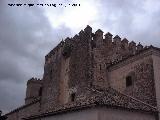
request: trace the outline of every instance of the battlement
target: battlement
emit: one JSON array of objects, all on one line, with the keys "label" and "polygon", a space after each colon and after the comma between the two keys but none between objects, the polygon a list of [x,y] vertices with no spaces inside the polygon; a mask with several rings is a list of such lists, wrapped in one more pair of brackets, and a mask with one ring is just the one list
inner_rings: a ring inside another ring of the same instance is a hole
[{"label": "battlement", "polygon": [[85,42],[84,38],[85,39],[88,38],[90,39],[90,43],[88,44],[93,44],[94,42],[94,47],[91,48],[100,48],[105,46],[106,47],[117,47],[122,48],[129,51],[131,55],[133,55],[140,51],[144,49],[143,45],[139,44],[137,44],[133,41],[130,41],[125,38],[121,39],[121,37],[117,35],[114,36],[110,33],[109,32],[104,34],[104,32],[100,29],[98,29],[94,34],[92,31],[92,26],[91,28],[88,24],[87,27],[83,30],[82,30],[72,38],[67,37],[65,40],[63,40],[53,49],[45,56],[45,60],[46,62],[50,62],[51,57],[55,55],[57,52],[59,55],[58,51],[61,51],[62,53],[62,47],[63,49],[66,44],[70,44],[73,45],[73,43],[82,40],[84,40],[83,42]]},{"label": "battlement", "polygon": [[45,56],[45,61],[47,61],[45,62],[50,61],[51,57],[53,56],[61,50],[62,50],[63,47],[67,44],[71,44],[74,38],[70,38],[68,37],[64,40],[63,40],[54,48]]},{"label": "battlement", "polygon": [[27,81],[27,85],[34,83],[38,84],[42,84],[42,80],[41,79],[32,77],[32,78]]}]

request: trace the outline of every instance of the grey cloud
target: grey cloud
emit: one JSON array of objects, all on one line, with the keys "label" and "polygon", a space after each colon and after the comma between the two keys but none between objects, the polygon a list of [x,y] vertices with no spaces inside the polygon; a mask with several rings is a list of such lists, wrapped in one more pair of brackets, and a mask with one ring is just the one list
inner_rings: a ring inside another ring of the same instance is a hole
[{"label": "grey cloud", "polygon": [[44,56],[62,39],[62,37],[70,35],[70,29],[62,26],[58,29],[52,28],[48,20],[44,14],[43,10],[37,7],[33,8],[17,7],[11,7],[7,6],[8,1],[1,0],[0,5],[0,56],[1,54],[0,61],[0,109],[6,112],[19,106],[24,103],[26,84],[27,80],[32,77],[42,77],[43,73]]},{"label": "grey cloud", "polygon": [[[63,38],[70,36],[75,32],[64,26],[63,24],[57,28],[52,28],[45,15],[44,10],[37,7],[32,8],[22,7],[10,7],[6,4],[12,0],[0,0],[0,56],[1,54],[0,61],[0,108],[6,112],[24,103],[26,80],[33,76],[42,77],[43,73],[44,56]],[[101,29],[105,32],[109,31],[115,35],[116,33],[122,37],[127,37],[130,41],[134,40],[137,42],[141,42],[147,45],[152,44],[160,48],[160,27],[159,29],[160,21],[160,9],[157,8],[156,10],[149,14],[147,10],[143,8],[145,7],[146,0],[136,0],[132,1],[126,0],[111,0],[113,1],[105,0],[100,0],[100,6],[97,6],[99,11],[97,12],[99,13],[96,20],[92,21],[91,26],[96,27],[96,25],[101,25],[100,30]],[[57,14],[59,14],[64,10],[57,9]],[[156,4],[159,0],[152,0]],[[24,0],[19,1],[24,3]],[[154,9],[153,7],[148,9]],[[144,17],[146,19],[141,19]]]},{"label": "grey cloud", "polygon": [[[134,41],[143,43],[144,45],[148,45],[152,44],[158,47],[160,47],[159,33],[160,29],[160,28],[157,27],[160,25],[159,17],[160,15],[160,9],[157,9],[151,13],[149,12],[152,10],[154,10],[154,6],[149,6],[149,7],[145,9],[147,0],[141,0],[143,1],[136,0],[132,1],[124,0],[114,0],[106,2],[105,0],[101,0],[103,1],[101,5],[101,12],[100,12],[102,15],[105,14],[104,17],[99,19],[99,20],[103,22],[101,23],[104,27],[105,30],[110,31],[114,34],[119,34],[123,39],[123,37],[127,37],[129,40],[130,41],[134,40]],[[153,5],[156,5],[160,7],[159,1],[158,0],[154,0],[152,1],[148,1],[154,3]]]},{"label": "grey cloud", "polygon": [[[0,109],[3,110],[4,113],[9,112],[7,111],[15,109],[18,106],[22,105],[24,103],[25,93],[24,95],[25,91],[25,86],[24,82],[23,84],[18,84],[13,81],[14,82],[10,81],[12,82],[6,81],[0,81],[0,97],[1,98],[0,101],[1,102],[0,105]],[[3,87],[3,90],[1,90],[2,89]]]}]

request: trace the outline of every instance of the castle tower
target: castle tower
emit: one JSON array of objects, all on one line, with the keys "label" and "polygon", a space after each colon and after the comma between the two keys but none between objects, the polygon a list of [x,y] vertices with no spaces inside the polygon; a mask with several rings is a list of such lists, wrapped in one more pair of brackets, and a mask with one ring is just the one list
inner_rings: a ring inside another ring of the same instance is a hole
[{"label": "castle tower", "polygon": [[27,85],[26,96],[25,100],[25,104],[29,104],[30,103],[37,98],[42,96],[42,81],[40,79],[34,78],[30,78],[32,79],[28,80]]},{"label": "castle tower", "polygon": [[55,47],[46,57],[43,80],[43,93],[42,97],[41,102],[42,111],[46,111],[58,105],[62,105],[70,103],[80,99],[85,99],[87,92],[88,87],[94,86],[101,88],[101,89],[110,87],[111,82],[110,79],[110,72],[108,69],[108,67],[121,61],[123,57],[127,57],[136,53],[137,47],[135,42],[128,43],[127,39],[120,40],[122,39],[117,35],[112,39],[113,34],[109,33],[105,34],[105,38],[103,40],[103,31],[99,29],[94,33],[92,33],[92,29],[89,25],[83,30],[82,30],[76,35],[72,38],[67,38]]}]

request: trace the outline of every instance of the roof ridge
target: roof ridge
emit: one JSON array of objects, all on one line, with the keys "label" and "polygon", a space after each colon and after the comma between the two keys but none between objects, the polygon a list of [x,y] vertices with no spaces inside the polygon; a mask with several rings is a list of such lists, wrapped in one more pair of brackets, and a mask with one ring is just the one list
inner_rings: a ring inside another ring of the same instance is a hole
[{"label": "roof ridge", "polygon": [[117,89],[115,89],[111,87],[111,89],[112,89],[120,94],[130,98],[136,101],[146,105],[155,109],[157,109],[157,107],[151,105],[140,100],[136,98],[121,92],[116,90]]},{"label": "roof ridge", "polygon": [[[111,90],[119,94],[120,95],[124,96],[130,99],[134,100],[134,101],[149,107],[153,109],[156,109],[157,111],[157,107],[151,105],[142,101],[131,96],[127,95],[126,94],[116,90],[117,89],[115,89],[111,87],[107,87],[109,88],[105,88],[103,91],[99,91],[98,89],[91,88],[90,90],[94,91],[95,92],[101,93],[102,95],[103,97],[100,97],[100,101],[101,99],[103,102],[103,98],[104,96],[103,95],[106,94],[106,91],[109,91],[107,92],[108,94],[110,90]],[[112,94],[111,91],[110,94]],[[113,95],[113,97],[114,97],[114,96]]]},{"label": "roof ridge", "polygon": [[157,50],[160,52],[160,48],[158,47],[156,47],[152,45],[144,47],[141,51],[140,51],[132,55],[129,55],[125,57],[120,60],[114,62],[110,62],[112,63],[107,67],[108,69],[113,66],[123,62],[133,57],[136,57],[138,55],[143,54],[143,53],[152,49]]},{"label": "roof ridge", "polygon": [[[128,96],[118,91],[113,88],[109,87],[107,88],[103,88],[102,91],[99,90],[95,88],[91,87],[86,87],[84,88],[92,92],[98,92],[95,95],[91,93],[90,94],[94,95],[92,96],[91,96],[83,101],[84,100],[77,101],[72,103],[68,103],[64,105],[60,106],[59,105],[56,109],[55,106],[53,110],[53,108],[48,111],[46,111],[43,113],[38,114],[36,115],[32,115],[26,118],[22,118],[28,120],[31,118],[38,118],[40,116],[51,115],[52,113],[52,115],[75,110],[82,109],[95,106],[104,106],[120,108],[135,110],[140,110],[150,112],[157,112],[157,108],[154,107],[143,103],[135,99],[133,99],[133,97]],[[141,104],[146,106],[140,106]]]}]

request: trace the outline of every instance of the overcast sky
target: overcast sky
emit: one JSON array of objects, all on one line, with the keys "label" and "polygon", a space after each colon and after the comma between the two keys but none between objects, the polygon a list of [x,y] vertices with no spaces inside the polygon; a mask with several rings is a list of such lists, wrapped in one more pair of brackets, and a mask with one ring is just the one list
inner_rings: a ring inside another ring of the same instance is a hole
[{"label": "overcast sky", "polygon": [[[149,45],[151,44],[157,47],[160,47],[160,0],[66,0],[45,0],[0,0],[0,107],[5,113],[15,108],[24,104],[26,85],[27,80],[33,77],[38,77],[42,78],[43,72],[44,59],[45,55],[63,39],[65,39],[67,36],[72,37],[82,29],[83,29],[88,25],[92,26],[94,33],[97,29],[101,29],[105,32],[110,32],[114,35],[118,34],[122,38],[126,37],[130,41],[140,42],[145,45]],[[62,3],[63,5],[55,7],[39,6],[35,6],[31,7],[27,6],[17,7],[16,6],[12,7],[8,5],[10,3],[21,3],[25,4],[32,3],[47,3],[58,4]],[[81,5],[73,8],[70,4],[74,3],[80,4]]]}]

